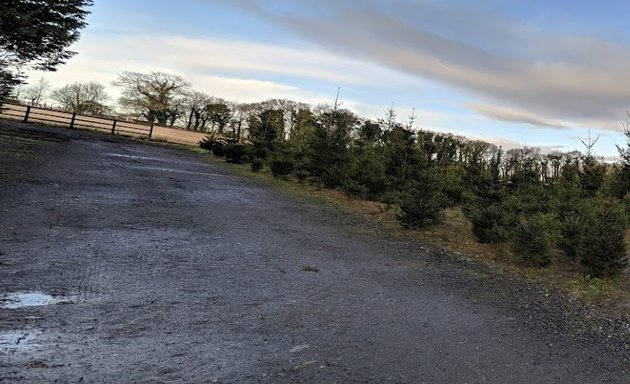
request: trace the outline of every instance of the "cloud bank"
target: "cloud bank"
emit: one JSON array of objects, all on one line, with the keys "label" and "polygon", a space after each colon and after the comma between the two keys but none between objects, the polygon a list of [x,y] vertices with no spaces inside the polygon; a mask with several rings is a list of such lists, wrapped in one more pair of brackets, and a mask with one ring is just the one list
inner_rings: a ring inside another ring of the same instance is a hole
[{"label": "cloud bank", "polygon": [[625,111],[630,105],[630,45],[605,40],[591,36],[579,36],[534,28],[505,14],[487,8],[464,6],[449,2],[398,0],[389,1],[369,0],[303,0],[292,2],[288,8],[271,1],[261,0],[232,0],[230,3],[279,25],[307,40],[348,56],[361,57],[368,61],[416,76],[437,81],[481,98],[486,106],[474,110],[500,120],[565,129],[563,121],[582,122],[603,121],[608,129],[610,121],[622,119]]},{"label": "cloud bank", "polygon": [[[241,39],[227,39],[155,34],[126,33],[113,40],[108,36],[91,36],[72,48],[81,52],[57,72],[49,73],[32,72],[31,76],[34,80],[44,75],[56,88],[75,81],[96,81],[108,86],[122,71],[159,71],[180,74],[200,90],[226,98],[247,102],[259,101],[268,98],[283,98],[294,99],[313,104],[331,102],[334,98],[337,87],[359,89],[366,86],[380,86],[382,78],[387,78],[390,84],[420,86],[422,82],[409,76],[375,64],[347,57],[341,57],[314,45],[304,43],[291,46],[274,43],[253,42]],[[109,88],[114,97],[118,96],[115,88]],[[323,93],[317,93],[318,88],[323,89]]]}]

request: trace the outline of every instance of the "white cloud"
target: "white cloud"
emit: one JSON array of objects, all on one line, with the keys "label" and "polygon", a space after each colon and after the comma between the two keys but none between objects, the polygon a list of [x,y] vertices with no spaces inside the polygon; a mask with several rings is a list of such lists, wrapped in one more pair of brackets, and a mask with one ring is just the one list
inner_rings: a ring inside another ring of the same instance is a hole
[{"label": "white cloud", "polygon": [[[456,132],[457,135],[467,138],[471,140],[476,140],[485,142],[490,143],[502,148],[503,150],[518,149],[524,148],[525,146],[533,147],[518,141],[503,137],[484,135],[471,134],[471,133]],[[545,154],[550,153],[554,151],[561,150],[566,147],[560,145],[553,145],[549,146],[532,146],[540,149],[541,153]]]},{"label": "white cloud", "polygon": [[[315,104],[332,102],[337,86],[341,86],[344,106],[363,116],[377,118],[384,116],[388,101],[395,101],[400,120],[405,121],[411,111],[411,103],[417,102],[416,121],[421,128],[473,137],[470,132],[484,132],[487,136],[477,138],[510,147],[521,145],[516,141],[496,136],[522,137],[529,127],[517,127],[517,136],[505,129],[508,125],[497,122],[522,123],[537,127],[581,129],[591,128],[620,131],[630,95],[630,47],[590,37],[569,36],[533,29],[506,16],[487,12],[483,5],[466,7],[449,2],[398,0],[387,1],[373,0],[298,0],[290,3],[291,11],[269,12],[289,4],[264,0],[230,0],[222,3],[242,6],[271,22],[273,27],[283,27],[287,38],[273,43],[254,42],[246,39],[169,35],[164,30],[152,31],[148,21],[142,28],[117,31],[116,37],[86,33],[74,49],[80,53],[55,73],[43,74],[55,88],[72,81],[96,81],[106,84],[114,100],[119,93],[111,84],[117,74],[126,71],[146,72],[156,70],[183,75],[197,89],[223,98],[246,102],[275,98],[287,98]],[[295,31],[304,39],[302,43],[295,41]],[[440,112],[426,110],[427,105],[436,106]],[[475,113],[462,113],[462,105]],[[434,87],[437,81],[449,87]],[[453,90],[466,96],[453,96]],[[43,75],[37,72],[32,79],[37,79]]]},{"label": "white cloud", "polygon": [[[406,75],[379,66],[337,56],[312,46],[286,47],[273,44],[257,43],[237,40],[203,39],[178,36],[131,34],[114,40],[99,36],[87,36],[72,49],[80,52],[56,72],[35,72],[30,74],[33,79],[44,76],[55,88],[71,82],[97,81],[109,87],[108,91],[116,99],[120,91],[110,86],[118,74],[127,71],[147,72],[158,71],[179,74],[193,84],[194,88],[220,97],[246,102],[258,101],[270,98],[289,98],[313,104],[330,102],[337,85],[345,87],[360,87],[367,84],[378,85],[385,77],[389,83],[422,85],[420,81],[415,82]],[[331,95],[322,95],[306,90],[305,82],[330,84]]]},{"label": "white cloud", "polygon": [[566,124],[556,120],[546,118],[527,111],[524,111],[517,108],[499,107],[499,106],[484,104],[471,105],[471,108],[480,114],[487,117],[506,122],[527,124],[531,126],[545,128],[549,128],[566,129],[571,127]]},{"label": "white cloud", "polygon": [[240,102],[256,102],[268,99],[289,99],[314,104],[322,103],[326,101],[325,97],[305,91],[293,86],[269,81],[264,81],[253,79],[248,79],[224,77],[199,74],[186,77],[193,83],[195,88],[228,100],[232,100]]},{"label": "white cloud", "polygon": [[[449,2],[352,0],[341,2],[335,0],[301,1],[297,12],[277,11],[262,0],[239,0],[239,6],[299,34],[309,41],[316,42],[344,54],[364,58],[378,64],[423,78],[439,81],[484,99],[483,104],[504,104],[516,106],[522,111],[528,111],[528,117],[517,111],[484,111],[500,120],[526,120],[535,125],[565,125],[565,121],[579,123],[584,120],[605,120],[623,117],[630,100],[630,45],[613,42],[590,36],[576,36],[532,28],[506,15],[492,12],[482,5],[471,7]],[[327,13],[310,12],[325,8]],[[544,121],[539,121],[538,116],[545,116]]]},{"label": "white cloud", "polygon": [[75,48],[81,53],[73,61],[85,58],[94,66],[108,72],[117,72],[141,67],[140,71],[154,70],[156,66],[172,68],[185,74],[192,73],[202,73],[240,75],[248,78],[255,77],[290,77],[353,85],[375,84],[384,77],[396,81],[405,82],[409,81],[409,77],[378,65],[333,54],[321,48],[304,44],[300,46],[290,47],[277,44],[261,43],[239,40],[194,38],[182,36],[130,34],[115,40],[104,38],[90,37]]}]

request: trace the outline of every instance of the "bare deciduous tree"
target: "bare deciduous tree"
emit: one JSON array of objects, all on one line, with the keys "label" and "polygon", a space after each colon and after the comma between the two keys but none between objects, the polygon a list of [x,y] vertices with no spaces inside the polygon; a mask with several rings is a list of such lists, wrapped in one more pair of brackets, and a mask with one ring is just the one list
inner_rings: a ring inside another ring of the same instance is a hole
[{"label": "bare deciduous tree", "polygon": [[230,105],[230,109],[234,112],[230,123],[231,130],[233,135],[239,140],[244,136],[246,132],[249,128],[249,120],[251,115],[255,113],[259,110],[258,104],[252,104],[232,102]]},{"label": "bare deciduous tree", "polygon": [[142,73],[134,72],[123,72],[113,84],[122,89],[122,97],[118,100],[121,106],[133,114],[150,122],[155,122],[162,125],[173,124],[182,114],[184,98],[190,84],[179,76],[161,72]]},{"label": "bare deciduous tree", "polygon": [[213,98],[206,106],[206,111],[208,115],[209,120],[217,131],[222,134],[234,115],[232,110],[229,105],[225,100],[217,98]]},{"label": "bare deciduous tree", "polygon": [[183,108],[186,119],[186,129],[197,131],[204,131],[208,120],[208,116],[206,108],[212,98],[211,96],[203,92],[195,91],[190,91],[185,94],[183,100]]},{"label": "bare deciduous tree", "polygon": [[29,85],[23,88],[19,94],[20,99],[21,99],[32,105],[38,106],[47,96],[47,94],[50,89],[50,85],[44,78],[40,78],[37,82]]},{"label": "bare deciduous tree", "polygon": [[53,91],[50,97],[61,105],[63,109],[81,114],[103,114],[109,111],[109,107],[105,104],[109,98],[105,90],[105,86],[96,82],[89,82],[87,83],[72,83]]}]

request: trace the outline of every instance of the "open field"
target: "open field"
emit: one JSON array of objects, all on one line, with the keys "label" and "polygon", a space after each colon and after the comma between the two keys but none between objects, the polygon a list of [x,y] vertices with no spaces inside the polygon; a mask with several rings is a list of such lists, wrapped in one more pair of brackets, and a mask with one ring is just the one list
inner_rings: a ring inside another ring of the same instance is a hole
[{"label": "open field", "polygon": [[174,143],[181,144],[192,145],[196,146],[203,139],[208,135],[206,133],[196,132],[179,129],[158,126],[154,126],[153,139],[158,140]]}]

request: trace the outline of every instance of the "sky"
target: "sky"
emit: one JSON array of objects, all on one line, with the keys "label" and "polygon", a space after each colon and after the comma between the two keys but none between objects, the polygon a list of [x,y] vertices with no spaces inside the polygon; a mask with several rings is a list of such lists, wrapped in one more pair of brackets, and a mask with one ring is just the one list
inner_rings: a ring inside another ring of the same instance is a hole
[{"label": "sky", "polygon": [[96,81],[105,84],[114,102],[120,92],[111,84],[122,71],[150,72],[161,71],[183,76],[197,90],[232,101],[254,102],[272,98],[285,98],[312,104],[332,103],[339,89],[342,106],[366,118],[381,119],[392,105],[402,123],[413,113],[416,127],[485,140],[509,148],[523,145],[540,147],[543,152],[585,150],[579,138],[599,137],[594,153],[607,157],[617,155],[616,145],[626,146],[623,126],[630,104],[630,1],[601,1],[487,0],[483,1],[409,0],[96,0],[80,41],[70,48],[79,53],[54,73],[29,73],[33,82],[43,77],[54,88],[73,82]]}]

